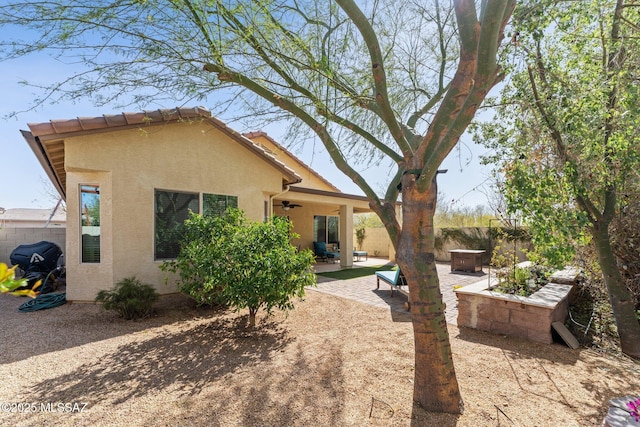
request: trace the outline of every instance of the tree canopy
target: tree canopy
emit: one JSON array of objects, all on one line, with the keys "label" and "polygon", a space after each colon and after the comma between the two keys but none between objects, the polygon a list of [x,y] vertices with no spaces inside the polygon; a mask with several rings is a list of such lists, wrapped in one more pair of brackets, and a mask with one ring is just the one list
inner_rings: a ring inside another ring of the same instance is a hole
[{"label": "tree canopy", "polygon": [[623,351],[640,358],[640,329],[625,285],[618,271],[611,249],[609,225],[625,203],[625,191],[636,191],[640,158],[638,91],[640,41],[638,37],[640,26],[636,5],[622,0],[576,2],[537,1],[523,3],[516,13],[511,76],[502,93],[502,101],[496,121],[487,125],[483,137],[489,145],[500,150],[490,161],[496,163],[505,175],[504,192],[510,211],[519,214],[530,225],[537,254],[553,264],[562,265],[571,259],[573,246],[590,240],[594,243],[617,322]]},{"label": "tree canopy", "polygon": [[[246,118],[255,127],[261,119],[294,118],[292,132],[299,137],[311,130],[325,143],[333,161],[373,199],[379,196],[349,163],[388,161],[396,164],[396,179],[391,180],[385,200],[397,198],[399,177],[407,168],[405,158],[427,142],[423,137],[431,125],[447,129],[456,140],[465,129],[468,115],[459,116],[449,125],[449,110],[435,115],[445,96],[456,96],[449,92],[457,68],[460,49],[455,11],[450,3],[433,0],[405,2],[400,12],[392,0],[364,4],[362,10],[353,1],[323,2],[300,0],[289,2],[266,0],[248,2],[236,1],[69,1],[7,3],[0,7],[0,24],[31,30],[15,32],[15,39],[0,42],[4,59],[46,51],[62,62],[81,67],[80,71],[43,90],[34,103],[90,98],[97,106],[131,102],[144,107],[153,102],[212,102],[211,109],[219,114],[231,110],[228,116]],[[495,2],[491,2],[481,11],[487,21],[477,41],[489,50],[510,8],[504,5],[494,14]],[[419,153],[430,166],[424,168],[426,184],[449,150],[435,137]],[[471,38],[478,18],[474,2],[460,1],[458,17]],[[499,77],[492,75],[487,84]],[[496,62],[488,62],[487,71]]]}]

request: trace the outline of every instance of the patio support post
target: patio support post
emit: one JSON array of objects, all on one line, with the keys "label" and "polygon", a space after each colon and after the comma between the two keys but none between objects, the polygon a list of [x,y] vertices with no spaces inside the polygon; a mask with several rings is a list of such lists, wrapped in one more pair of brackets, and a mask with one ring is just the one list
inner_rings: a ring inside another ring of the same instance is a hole
[{"label": "patio support post", "polygon": [[341,251],[340,256],[340,266],[343,268],[351,268],[353,265],[353,250],[354,246],[353,231],[353,205],[340,205],[339,212],[340,220],[339,231],[340,247]]}]

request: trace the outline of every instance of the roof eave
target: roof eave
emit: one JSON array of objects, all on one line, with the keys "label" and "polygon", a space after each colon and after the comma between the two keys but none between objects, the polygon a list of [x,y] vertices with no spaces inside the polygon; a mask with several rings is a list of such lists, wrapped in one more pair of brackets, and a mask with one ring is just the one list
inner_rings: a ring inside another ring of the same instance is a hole
[{"label": "roof eave", "polygon": [[75,137],[85,135],[132,129],[144,126],[154,126],[183,121],[203,120],[218,128],[243,146],[264,159],[274,167],[282,174],[283,187],[303,182],[301,176],[270,153],[255,144],[249,139],[229,127],[225,123],[211,115],[210,111],[202,107],[166,109],[146,111],[135,113],[127,113],[62,120],[54,120],[42,123],[28,123],[30,131],[21,131],[24,137],[41,164],[57,190],[66,200],[65,182],[62,182],[61,174],[56,172],[56,166],[51,160],[45,144],[54,140],[64,140],[69,137]]},{"label": "roof eave", "polygon": [[30,131],[21,130],[22,135],[35,155],[47,175],[56,189],[65,201],[66,199],[66,193],[64,187],[55,171],[55,169],[51,163],[41,142],[38,137],[35,137]]}]

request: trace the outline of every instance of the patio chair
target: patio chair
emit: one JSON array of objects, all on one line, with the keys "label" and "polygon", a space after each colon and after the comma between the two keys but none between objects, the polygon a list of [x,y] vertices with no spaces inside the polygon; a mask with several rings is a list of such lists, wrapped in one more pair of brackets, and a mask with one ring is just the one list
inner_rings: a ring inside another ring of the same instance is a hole
[{"label": "patio chair", "polygon": [[326,244],[325,242],[317,242],[313,241],[314,253],[317,260],[321,260],[327,262],[335,259],[335,254],[327,251]]},{"label": "patio chair", "polygon": [[[394,290],[406,295],[408,295],[408,288],[405,277],[401,272],[399,266],[396,270],[386,271],[376,271],[375,274],[377,281],[377,289],[379,289],[380,284],[380,280],[390,285],[391,289],[391,297],[394,293]],[[403,290],[402,286],[406,286]]]}]

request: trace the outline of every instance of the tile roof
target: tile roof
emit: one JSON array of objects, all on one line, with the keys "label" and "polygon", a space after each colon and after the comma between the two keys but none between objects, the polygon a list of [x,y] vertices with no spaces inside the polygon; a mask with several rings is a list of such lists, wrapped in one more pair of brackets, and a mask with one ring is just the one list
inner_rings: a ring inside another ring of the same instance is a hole
[{"label": "tile roof", "polygon": [[244,133],[243,135],[248,138],[252,140],[258,137],[264,137],[266,138],[290,157],[300,164],[314,175],[323,182],[330,187],[336,192],[342,192],[330,182],[308,165],[279,143],[269,136],[266,132],[262,131],[253,131],[255,132]]},{"label": "tile roof", "polygon": [[29,123],[28,126],[33,134],[41,138],[46,136],[57,135],[87,131],[91,131],[102,130],[106,128],[147,125],[155,123],[174,121],[189,120],[200,118],[211,118],[212,116],[210,111],[203,107],[193,107],[189,108],[181,107],[171,109],[146,110],[142,112],[126,112],[119,114],[105,115],[97,117],[78,117],[74,119],[54,120],[43,123]]},{"label": "tile roof", "polygon": [[18,221],[40,221],[45,222],[51,218],[52,222],[66,222],[66,212],[62,209],[57,209],[52,217],[51,217],[53,209],[20,208],[19,208],[10,208],[0,215],[0,221],[9,221],[13,222]]},{"label": "tile roof", "polygon": [[150,110],[141,112],[125,113],[95,117],[80,117],[73,119],[57,120],[41,123],[28,123],[29,131],[21,131],[24,137],[62,197],[66,197],[66,174],[64,166],[64,139],[68,137],[117,130],[135,128],[173,122],[204,120],[219,128],[229,136],[256,154],[264,158],[283,173],[286,185],[301,182],[301,177],[292,169],[287,166],[266,150],[213,116],[209,110],[203,107],[179,107],[171,109]]}]

